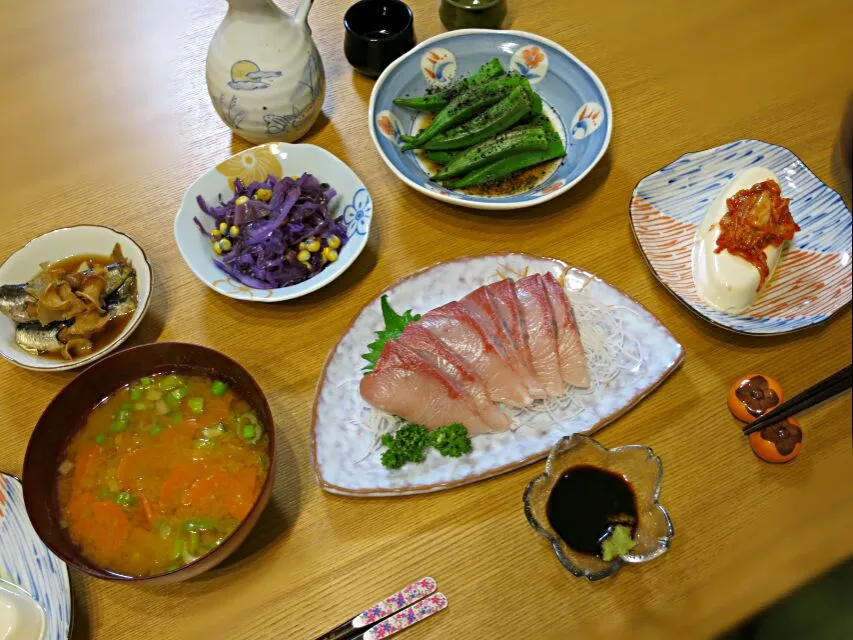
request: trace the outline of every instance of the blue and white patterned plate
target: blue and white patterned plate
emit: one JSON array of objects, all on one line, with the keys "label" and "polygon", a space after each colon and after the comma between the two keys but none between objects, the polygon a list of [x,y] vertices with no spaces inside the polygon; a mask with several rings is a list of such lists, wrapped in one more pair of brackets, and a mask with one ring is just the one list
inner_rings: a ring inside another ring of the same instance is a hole
[{"label": "blue and white patterned plate", "polygon": [[72,623],[72,606],[68,567],[50,551],[39,538],[33,529],[25,509],[22,486],[19,480],[10,475],[0,473],[0,577],[17,585],[33,596],[45,613],[46,621],[45,640],[65,640],[69,639]]},{"label": "blue and white patterned plate", "polygon": [[[174,223],[175,238],[182,256],[195,275],[210,288],[226,296],[237,299],[265,302],[276,302],[300,297],[321,288],[338,277],[353,263],[366,246],[373,216],[371,197],[366,187],[352,169],[333,154],[320,147],[309,144],[293,144],[273,142],[248,149],[235,155],[206,172],[192,184],[185,194]],[[209,240],[202,235],[193,220],[196,215],[202,220],[208,217],[199,208],[196,197],[202,195],[207,202],[215,202],[220,194],[226,200],[233,195],[233,180],[238,177],[247,183],[256,180],[263,180],[270,174],[278,176],[297,176],[307,172],[329,184],[338,193],[329,207],[336,216],[342,216],[347,229],[348,240],[339,253],[339,259],[308,280],[291,286],[275,289],[253,289],[225,275],[213,263],[214,254]]]},{"label": "blue and white patterned plate", "polygon": [[[438,35],[428,39],[386,68],[375,84],[370,100],[368,125],[374,142],[383,160],[400,179],[421,193],[445,202],[473,208],[499,210],[517,209],[545,202],[565,192],[587,175],[605,153],[611,137],[613,122],[612,110],[607,92],[595,73],[560,45],[539,36],[525,32],[464,29]],[[489,197],[452,191],[432,182],[414,152],[400,152],[400,136],[414,131],[417,112],[392,105],[392,99],[405,95],[421,95],[428,89],[471,74],[492,57],[497,57],[508,70],[515,71],[527,77],[542,97],[548,114],[559,130],[567,146],[567,158],[554,172],[529,191],[509,196]]]},{"label": "blue and white patterned plate", "polygon": [[[823,322],[850,303],[853,268],[851,264],[851,214],[839,194],[819,180],[794,153],[783,147],[748,138],[704,151],[687,154],[640,181],[633,193],[630,208],[632,227],[637,241],[654,274],[680,301],[709,322],[735,332],[753,335],[780,335]],[[773,275],[752,307],[739,315],[716,310],[701,299],[694,286],[692,272],[692,253],[697,230],[709,206],[735,175],[748,168],[761,166],[771,170],[780,178],[783,196],[790,198],[790,211],[801,229],[783,254]]]}]

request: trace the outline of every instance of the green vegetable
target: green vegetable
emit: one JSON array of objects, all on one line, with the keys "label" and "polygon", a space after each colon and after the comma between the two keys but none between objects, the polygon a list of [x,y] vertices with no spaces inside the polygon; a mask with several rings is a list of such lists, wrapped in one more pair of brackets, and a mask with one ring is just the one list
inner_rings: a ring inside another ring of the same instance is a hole
[{"label": "green vegetable", "polygon": [[146,388],[152,386],[153,382],[153,379],[149,377],[142,377],[139,382],[141,386]]},{"label": "green vegetable", "polygon": [[132,401],[137,401],[142,400],[144,396],[144,390],[140,387],[133,387],[130,393],[130,397]]},{"label": "green vegetable", "polygon": [[217,531],[217,526],[213,521],[207,520],[191,520],[184,523],[182,526],[183,531],[188,532],[196,532]]},{"label": "green vegetable", "polygon": [[221,435],[226,432],[226,428],[224,424],[220,423],[215,423],[217,424],[207,426],[201,429],[201,434],[204,438],[208,439],[217,437]]},{"label": "green vegetable", "polygon": [[602,544],[602,559],[607,562],[624,555],[628,553],[636,546],[636,542],[631,537],[631,528],[625,525],[615,525],[611,530],[609,535]]},{"label": "green vegetable", "polygon": [[466,122],[434,136],[422,146],[431,150],[463,149],[484,141],[508,129],[531,110],[530,100],[522,87],[517,87],[498,102]]},{"label": "green vegetable", "polygon": [[132,415],[130,410],[123,409],[113,415],[114,421],[120,422],[127,423]]},{"label": "green vegetable", "polygon": [[242,426],[241,431],[241,436],[245,439],[250,440],[254,438],[255,434],[255,427],[251,424],[247,424]]},{"label": "green vegetable", "polygon": [[148,432],[152,437],[157,435],[162,431],[162,427],[160,425],[156,424],[150,428]]},{"label": "green vegetable", "polygon": [[459,423],[453,423],[434,430],[429,435],[430,444],[439,451],[442,456],[459,457],[470,452],[472,448],[472,444],[465,426]]},{"label": "green vegetable", "polygon": [[222,381],[217,380],[212,383],[210,391],[213,396],[220,397],[226,393],[228,389],[228,384]]},{"label": "green vegetable", "polygon": [[461,80],[443,89],[423,96],[407,98],[402,97],[392,100],[395,105],[422,111],[439,112],[453,99],[469,87],[478,85],[504,74],[505,72],[498,58],[493,58],[482,66],[479,70],[466,79]]},{"label": "green vegetable", "polygon": [[495,161],[521,152],[536,151],[541,151],[547,148],[547,142],[544,131],[538,127],[525,127],[504,132],[456,155],[442,170],[431,177],[435,180],[442,181],[463,174],[491,163]]},{"label": "green vegetable", "polygon": [[168,375],[159,381],[158,388],[163,391],[167,391],[175,388],[181,385],[182,383],[181,379],[175,375]]},{"label": "green vegetable", "polygon": [[117,504],[125,508],[130,508],[134,505],[135,501],[134,497],[128,492],[124,491],[117,494],[114,499]]},{"label": "green vegetable", "polygon": [[190,531],[187,533],[188,547],[188,551],[190,555],[197,555],[199,551],[200,543],[200,536],[198,532],[194,531]]},{"label": "green vegetable", "polygon": [[445,165],[451,162],[458,154],[457,152],[445,151],[432,150],[424,152],[424,154],[427,159],[433,162],[441,165]]},{"label": "green vegetable", "polygon": [[435,117],[428,127],[414,136],[402,136],[406,144],[400,148],[404,151],[423,147],[427,142],[440,133],[467,121],[500,101],[509,92],[511,84],[519,84],[515,78],[505,78],[469,89],[453,100],[441,111]]},{"label": "green vegetable", "polygon": [[183,416],[178,412],[170,414],[169,421],[172,425],[176,425],[184,422]]},{"label": "green vegetable", "polygon": [[99,445],[103,445],[106,441],[106,435],[102,433],[96,435],[95,439],[95,443]]},{"label": "green vegetable", "polygon": [[180,537],[176,537],[174,546],[173,551],[172,558],[177,560],[181,558],[184,552],[185,545],[184,544],[184,540]]},{"label": "green vegetable", "polygon": [[382,436],[381,443],[388,448],[381,456],[382,465],[393,469],[402,467],[407,462],[421,463],[425,458],[425,450],[429,443],[429,432],[424,426],[412,424],[407,424],[397,431],[395,435],[386,434]]},{"label": "green vegetable", "polygon": [[190,390],[185,386],[181,386],[171,390],[165,395],[164,400],[169,407],[176,408],[186,396]]},{"label": "green vegetable", "polygon": [[128,402],[124,402],[120,407],[121,410],[131,410],[132,408],[132,404]]},{"label": "green vegetable", "polygon": [[188,399],[188,406],[190,410],[194,414],[199,415],[204,412],[204,397],[192,397]]},{"label": "green vegetable", "polygon": [[118,433],[122,432],[127,429],[127,422],[114,421],[109,425],[109,429],[111,432]]},{"label": "green vegetable", "polygon": [[149,406],[142,402],[138,402],[133,405],[133,410],[136,411],[144,411],[149,408],[147,407]]},{"label": "green vegetable", "polygon": [[496,181],[506,177],[516,172],[544,162],[565,156],[565,148],[559,135],[544,115],[535,121],[541,124],[545,134],[548,146],[545,150],[521,153],[506,157],[472,171],[459,178],[444,183],[448,188],[463,188]]},{"label": "green vegetable", "polygon": [[362,369],[366,372],[372,371],[381,355],[385,345],[388,341],[398,338],[409,323],[420,320],[420,314],[413,314],[411,310],[407,310],[401,315],[396,313],[387,301],[387,295],[382,295],[381,300],[381,307],[385,328],[380,331],[376,332],[377,337],[375,341],[368,345],[369,352],[361,356],[370,363]]}]

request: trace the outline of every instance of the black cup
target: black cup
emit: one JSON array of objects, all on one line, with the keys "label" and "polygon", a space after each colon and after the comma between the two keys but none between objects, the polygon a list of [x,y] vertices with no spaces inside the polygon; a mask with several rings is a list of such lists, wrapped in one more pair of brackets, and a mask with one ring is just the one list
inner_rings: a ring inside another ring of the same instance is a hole
[{"label": "black cup", "polygon": [[358,71],[368,76],[377,77],[393,61],[413,48],[415,44],[412,10],[400,0],[361,0],[349,8],[344,17],[345,37],[344,43],[345,55],[350,64]]}]

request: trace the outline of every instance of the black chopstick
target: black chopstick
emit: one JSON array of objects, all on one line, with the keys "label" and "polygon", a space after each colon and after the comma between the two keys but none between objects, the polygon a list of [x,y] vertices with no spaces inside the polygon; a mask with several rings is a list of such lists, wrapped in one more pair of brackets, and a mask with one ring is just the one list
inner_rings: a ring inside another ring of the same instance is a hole
[{"label": "black chopstick", "polygon": [[754,433],[771,424],[780,422],[791,416],[828,399],[850,388],[853,384],[853,364],[848,366],[809,388],[796,396],[773,409],[745,427],[743,431],[744,435]]},{"label": "black chopstick", "polygon": [[361,637],[364,632],[377,623],[426,598],[436,591],[437,585],[434,579],[430,577],[425,577],[387,597],[366,610],[320,636],[315,640],[354,640]]}]

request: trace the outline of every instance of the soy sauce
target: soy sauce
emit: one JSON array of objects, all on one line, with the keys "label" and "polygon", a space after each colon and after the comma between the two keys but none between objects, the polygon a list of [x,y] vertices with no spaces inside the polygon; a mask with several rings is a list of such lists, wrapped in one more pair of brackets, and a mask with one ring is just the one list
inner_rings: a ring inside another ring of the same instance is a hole
[{"label": "soy sauce", "polygon": [[557,481],[550,494],[546,507],[546,513],[551,526],[570,548],[578,552],[597,556],[601,556],[601,543],[609,534],[614,526],[622,524],[631,528],[631,537],[635,535],[637,516],[636,498],[632,487],[622,476],[595,466],[582,465],[569,468]]}]

